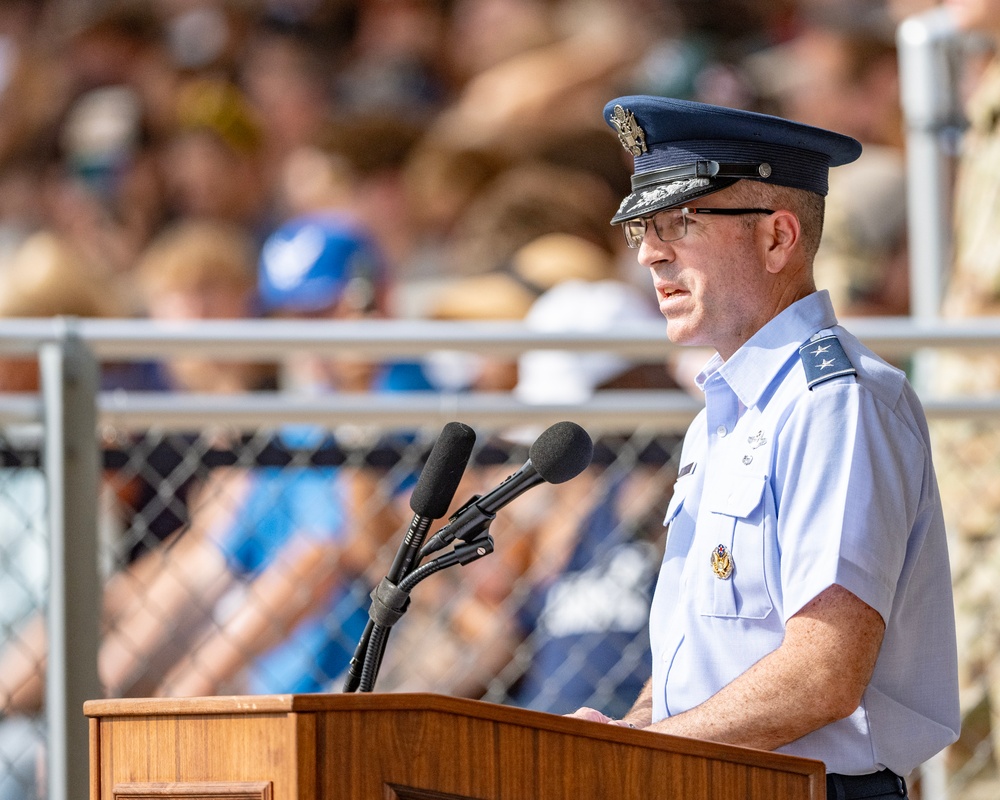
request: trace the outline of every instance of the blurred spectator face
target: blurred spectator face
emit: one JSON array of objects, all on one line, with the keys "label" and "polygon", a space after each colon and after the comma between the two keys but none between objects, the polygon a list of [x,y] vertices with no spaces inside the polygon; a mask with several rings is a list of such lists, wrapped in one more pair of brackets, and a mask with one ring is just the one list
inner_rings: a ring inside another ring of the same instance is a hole
[{"label": "blurred spectator face", "polygon": [[[409,249],[411,233],[411,215],[403,182],[403,165],[423,131],[423,126],[406,118],[381,112],[359,112],[334,119],[316,144],[317,152],[301,151],[311,161],[325,156],[326,164],[318,167],[314,178],[305,180],[315,189],[325,184],[326,201],[313,204],[316,210],[338,210],[357,220],[378,220],[377,224],[367,226],[369,235],[375,240],[382,257],[392,264],[402,263]],[[288,192],[288,180],[302,181],[302,164],[288,160],[286,167],[294,167],[295,177],[286,171],[286,195],[304,197],[304,192]]]},{"label": "blurred spectator face", "polygon": [[148,248],[139,265],[139,277],[150,317],[161,319],[238,319],[253,316],[256,285],[256,271],[252,244],[240,229],[210,222],[184,222],[165,232]]},{"label": "blurred spectator face", "polygon": [[306,44],[291,36],[263,34],[253,42],[243,70],[243,84],[246,88],[248,101],[256,110],[262,125],[267,146],[281,154],[314,139],[320,130],[330,103],[324,83],[323,62],[319,54],[312,52]]},{"label": "blurred spectator face", "polygon": [[782,112],[791,118],[821,127],[837,130],[869,143],[897,143],[901,128],[900,117],[897,61],[892,45],[870,37],[815,26],[805,31],[788,46],[791,55],[790,70],[795,72],[782,99]]},{"label": "blurred spectator face", "polygon": [[788,93],[784,109],[791,118],[824,127],[843,129],[839,126],[854,99],[848,95],[845,81],[846,57],[837,35],[827,31],[815,29],[802,34],[793,45],[794,59],[799,77]]},{"label": "blurred spectator face", "polygon": [[153,11],[144,4],[131,4],[127,7],[112,8],[104,12],[98,12],[71,36],[65,51],[64,60],[68,77],[79,87],[83,89],[129,82],[144,65],[146,59],[158,49],[162,40],[160,26]]},{"label": "blurred spectator face", "polygon": [[389,109],[394,113],[423,115],[436,112],[447,93],[448,50],[445,8],[448,4],[439,0],[363,0],[357,3],[357,18],[349,56],[335,75],[336,92],[339,102],[346,108],[356,111],[379,111]]},{"label": "blurred spectator face", "polygon": [[126,272],[131,268],[137,253],[161,219],[161,188],[154,156],[145,138],[145,109],[141,95],[130,86],[115,84],[84,92],[68,107],[58,130],[59,159],[50,163],[45,171],[42,196],[49,223],[67,237],[93,261],[112,273]]},{"label": "blurred spectator face", "polygon": [[284,160],[280,169],[278,200],[285,214],[289,217],[325,209],[349,209],[354,200],[354,185],[350,168],[343,160],[329,154],[314,146],[304,145],[291,151]]},{"label": "blurred spectator face", "polygon": [[147,305],[151,318],[177,320],[220,319],[239,319],[248,317],[252,306],[252,296],[248,291],[236,292],[226,285],[207,282],[201,285],[164,290],[151,299]]},{"label": "blurred spectator face", "polygon": [[[138,275],[149,317],[160,320],[246,319],[255,316],[256,270],[253,247],[241,228],[211,222],[187,221],[165,231],[148,248],[138,266]],[[166,369],[176,386],[197,391],[235,391],[255,387],[267,374],[267,366],[232,362],[220,362],[198,357],[170,359]]]},{"label": "blurred spectator face", "polygon": [[166,150],[163,173],[167,198],[172,209],[180,215],[234,221],[247,221],[257,209],[260,193],[260,184],[255,162],[249,155],[232,150],[209,131],[189,131],[181,134],[172,141]]},{"label": "blurred spectator face", "polygon": [[548,6],[544,0],[458,0],[454,8],[451,35],[451,59],[461,78],[466,79],[523,52],[551,42],[553,38]]},{"label": "blurred spectator face", "polygon": [[422,61],[434,59],[441,44],[444,28],[444,22],[439,3],[422,0],[369,0],[362,2],[356,44],[359,50],[367,54],[399,59]]},{"label": "blurred spectator face", "polygon": [[179,89],[177,103],[178,131],[167,144],[164,154],[164,178],[168,200],[178,216],[201,217],[245,224],[255,224],[264,202],[264,181],[261,169],[262,133],[257,118],[240,90],[232,83],[224,80],[202,78],[191,80]]}]

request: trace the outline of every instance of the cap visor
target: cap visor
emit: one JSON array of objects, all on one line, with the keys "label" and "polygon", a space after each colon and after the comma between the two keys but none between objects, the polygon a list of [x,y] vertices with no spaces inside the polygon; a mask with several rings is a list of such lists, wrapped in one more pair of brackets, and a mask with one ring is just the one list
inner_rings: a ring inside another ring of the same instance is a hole
[{"label": "cap visor", "polygon": [[721,190],[735,183],[737,179],[689,178],[646,187],[627,196],[612,219],[610,224],[617,224],[627,220],[650,215],[664,209],[681,206],[692,200]]}]

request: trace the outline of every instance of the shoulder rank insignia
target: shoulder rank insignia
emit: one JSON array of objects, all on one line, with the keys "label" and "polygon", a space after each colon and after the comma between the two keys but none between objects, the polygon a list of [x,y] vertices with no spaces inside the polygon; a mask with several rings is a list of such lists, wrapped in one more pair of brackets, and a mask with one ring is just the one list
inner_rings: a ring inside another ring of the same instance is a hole
[{"label": "shoulder rank insignia", "polygon": [[807,387],[811,390],[817,385],[832,378],[848,375],[856,375],[857,371],[849,359],[837,337],[831,334],[805,343],[798,350],[806,373]]},{"label": "shoulder rank insignia", "polygon": [[618,132],[618,137],[624,148],[634,156],[640,155],[647,152],[645,133],[636,120],[633,112],[625,110],[621,105],[615,105],[610,120]]}]

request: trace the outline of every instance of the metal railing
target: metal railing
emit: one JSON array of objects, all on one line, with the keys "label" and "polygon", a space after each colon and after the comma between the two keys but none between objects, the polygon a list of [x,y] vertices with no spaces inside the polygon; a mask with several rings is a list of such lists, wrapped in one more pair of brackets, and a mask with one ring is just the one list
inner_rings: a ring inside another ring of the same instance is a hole
[{"label": "metal railing", "polygon": [[[418,356],[437,349],[464,350],[508,356],[535,349],[606,350],[637,358],[664,360],[672,348],[659,324],[639,326],[609,334],[542,334],[515,324],[404,322],[234,322],[163,326],[144,321],[13,320],[0,323],[0,352],[5,355],[37,354],[43,383],[38,396],[0,396],[0,424],[42,423],[44,431],[44,467],[47,483],[51,554],[48,608],[49,663],[45,703],[48,732],[48,798],[85,798],[88,784],[87,731],[81,713],[81,702],[102,693],[97,668],[102,577],[99,573],[97,510],[101,467],[97,432],[108,430],[191,430],[221,425],[237,429],[305,422],[331,428],[344,424],[376,426],[438,426],[450,420],[493,426],[540,425],[570,418],[593,432],[635,430],[680,432],[701,408],[701,401],[681,391],[603,392],[580,404],[533,407],[506,394],[413,393],[348,395],[311,398],[280,392],[228,396],[97,391],[100,362],[199,354],[238,359],[282,358],[302,349],[373,357]],[[981,320],[962,324],[901,319],[859,319],[847,323],[871,348],[891,358],[945,348],[993,349],[1000,346],[1000,320]],[[929,418],[995,418],[1000,415],[1000,397],[938,399],[929,385],[920,388]]]}]

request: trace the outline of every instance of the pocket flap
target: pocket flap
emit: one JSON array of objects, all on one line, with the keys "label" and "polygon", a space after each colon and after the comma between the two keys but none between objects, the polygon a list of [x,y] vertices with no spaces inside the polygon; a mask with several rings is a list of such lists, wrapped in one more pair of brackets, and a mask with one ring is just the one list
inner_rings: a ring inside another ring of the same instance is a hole
[{"label": "pocket flap", "polygon": [[709,503],[709,510],[715,513],[742,518],[749,517],[760,504],[767,478],[763,475],[736,474],[723,476],[718,485],[718,491],[712,493]]}]

